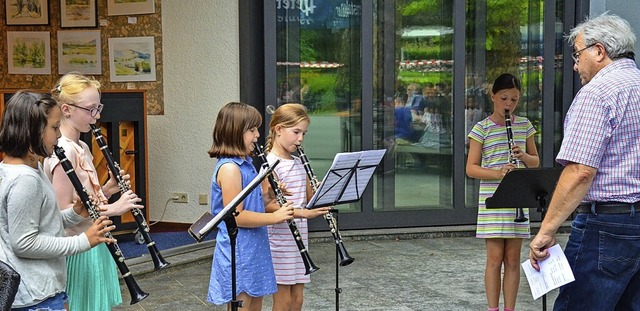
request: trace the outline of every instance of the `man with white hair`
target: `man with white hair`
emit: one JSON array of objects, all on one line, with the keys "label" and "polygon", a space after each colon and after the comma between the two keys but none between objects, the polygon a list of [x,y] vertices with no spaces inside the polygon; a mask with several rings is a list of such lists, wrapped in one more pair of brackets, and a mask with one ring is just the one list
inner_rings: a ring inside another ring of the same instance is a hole
[{"label": "man with white hair", "polygon": [[555,244],[556,233],[561,224],[575,211],[577,212],[572,225],[572,230],[564,251],[577,280],[562,287],[554,306],[554,310],[640,310],[640,164],[640,71],[634,61],[634,49],[636,38],[627,21],[617,16],[605,13],[597,17],[588,19],[571,30],[568,40],[573,48],[574,70],[578,72],[582,87],[575,97],[565,119],[563,143],[555,161],[565,166],[557,185],[547,213],[538,233],[530,244],[530,261],[534,268],[539,269],[538,263],[549,256],[547,249]]}]

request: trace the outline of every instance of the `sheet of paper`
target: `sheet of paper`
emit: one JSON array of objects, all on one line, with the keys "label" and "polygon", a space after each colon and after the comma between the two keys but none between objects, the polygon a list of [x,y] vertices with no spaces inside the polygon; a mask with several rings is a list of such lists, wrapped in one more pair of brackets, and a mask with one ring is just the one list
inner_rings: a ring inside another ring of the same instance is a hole
[{"label": "sheet of paper", "polygon": [[[371,178],[377,166],[380,162],[386,151],[385,149],[343,153],[337,153],[327,174],[323,180],[321,185],[315,194],[309,201],[308,208],[331,205],[339,201],[340,203],[357,201],[359,199]],[[351,173],[355,166],[355,172]]]},{"label": "sheet of paper", "polygon": [[548,249],[550,256],[546,259],[539,262],[540,271],[536,271],[531,265],[529,259],[525,260],[522,264],[523,269],[531,289],[534,300],[554,289],[574,281],[575,279],[565,255],[560,246],[557,244]]}]

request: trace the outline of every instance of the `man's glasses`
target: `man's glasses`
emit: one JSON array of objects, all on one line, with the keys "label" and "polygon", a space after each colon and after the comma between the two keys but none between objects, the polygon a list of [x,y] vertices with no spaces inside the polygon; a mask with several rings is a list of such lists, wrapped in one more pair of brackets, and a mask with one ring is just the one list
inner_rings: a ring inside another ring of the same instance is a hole
[{"label": "man's glasses", "polygon": [[99,103],[98,107],[89,109],[89,108],[82,107],[74,104],[68,103],[68,105],[73,106],[80,109],[90,112],[90,114],[92,117],[96,117],[98,114],[102,112],[104,105],[101,103]]},{"label": "man's glasses", "polygon": [[571,55],[573,59],[573,61],[577,64],[579,63],[579,59],[580,53],[587,49],[588,49],[596,45],[598,43],[592,43],[584,48],[572,53]]}]

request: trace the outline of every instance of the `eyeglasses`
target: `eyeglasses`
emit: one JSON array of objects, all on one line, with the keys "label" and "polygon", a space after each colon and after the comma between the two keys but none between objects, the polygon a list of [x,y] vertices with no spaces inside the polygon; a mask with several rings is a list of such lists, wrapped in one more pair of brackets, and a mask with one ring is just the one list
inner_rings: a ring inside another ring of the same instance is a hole
[{"label": "eyeglasses", "polygon": [[96,117],[98,114],[102,112],[104,105],[101,103],[99,103],[98,107],[89,109],[89,108],[82,107],[74,104],[68,103],[68,105],[73,106],[80,109],[90,112],[90,114],[92,117]]},{"label": "eyeglasses", "polygon": [[585,50],[590,48],[596,45],[598,43],[592,43],[584,48],[574,52],[571,55],[573,59],[573,60],[577,65],[579,62],[579,57],[582,51],[583,52]]}]

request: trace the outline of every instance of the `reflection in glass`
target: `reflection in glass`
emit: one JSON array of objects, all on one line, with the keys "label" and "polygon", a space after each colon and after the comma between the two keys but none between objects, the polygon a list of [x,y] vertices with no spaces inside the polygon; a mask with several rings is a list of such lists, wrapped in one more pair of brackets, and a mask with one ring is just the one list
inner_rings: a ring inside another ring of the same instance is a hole
[{"label": "reflection in glass", "polygon": [[[385,1],[378,1],[375,28],[376,38],[374,63],[376,67],[374,97],[379,106],[374,113],[375,136],[382,138],[381,148],[386,148],[388,160],[383,163],[384,173],[375,180],[376,189],[374,210],[415,210],[452,208],[452,172],[453,100],[452,96],[453,66],[453,6],[451,1],[396,1],[395,16],[389,16],[389,11],[384,9]],[[391,58],[395,59],[391,69],[385,60]],[[390,26],[394,26],[394,31],[388,31]]]},{"label": "reflection in glass", "polygon": [[[287,102],[299,102],[307,107],[312,122],[303,144],[318,178],[323,178],[336,153],[362,150],[363,143],[372,149],[386,149],[387,153],[373,180],[373,212],[434,210],[440,213],[453,208],[455,184],[464,184],[456,198],[468,208],[476,208],[478,199],[478,181],[462,175],[453,177],[453,167],[465,166],[467,134],[476,123],[491,114],[490,84],[499,74],[507,72],[519,76],[523,84],[523,94],[516,114],[530,119],[537,132],[535,141],[541,155],[544,147],[558,149],[561,134],[562,90],[562,19],[565,3],[556,0],[556,28],[555,103],[546,103],[547,107],[557,112],[554,123],[555,146],[541,146],[542,129],[543,27],[543,0],[528,0],[505,3],[485,0],[466,0],[464,8],[454,7],[454,0],[373,0],[373,28],[363,30],[373,35],[373,103],[362,103],[361,32],[361,0],[270,0],[276,3],[277,105]],[[465,53],[464,62],[455,64],[455,69],[464,72],[464,85],[454,85],[454,51]],[[464,31],[454,28],[454,13],[465,10]],[[373,128],[373,141],[362,142],[362,129]],[[465,33],[464,45],[454,47],[454,35]],[[339,207],[354,212],[362,212],[361,203]],[[373,119],[373,124],[362,124],[362,114]],[[454,163],[453,146],[463,157],[458,154]],[[453,89],[463,96],[454,99]]]},{"label": "reflection in glass", "polygon": [[[465,137],[477,121],[484,119],[493,112],[490,97],[491,82],[501,73],[510,73],[518,76],[523,83],[523,92],[518,108],[514,114],[528,118],[536,130],[535,140],[538,153],[542,154],[541,138],[543,57],[543,1],[534,0],[515,2],[507,6],[494,2],[483,0],[468,0],[466,13],[467,21],[466,53],[465,118]],[[477,204],[479,181],[466,177],[465,206],[474,208]],[[562,23],[556,23],[556,55],[561,53],[562,33]],[[562,16],[564,8],[557,6],[557,16]],[[557,95],[562,93],[562,86],[556,86]],[[556,76],[561,81],[561,66]]]},{"label": "reflection in glass", "polygon": [[[301,103],[306,107],[311,121],[304,143],[305,151],[318,177],[323,178],[337,153],[362,150],[361,143],[361,85],[360,32],[361,8],[360,1],[332,0],[308,0],[304,1],[276,0],[277,92],[277,105],[289,102]],[[360,211],[360,203],[339,207],[355,211]]]}]

